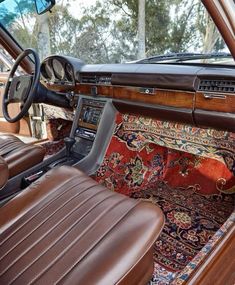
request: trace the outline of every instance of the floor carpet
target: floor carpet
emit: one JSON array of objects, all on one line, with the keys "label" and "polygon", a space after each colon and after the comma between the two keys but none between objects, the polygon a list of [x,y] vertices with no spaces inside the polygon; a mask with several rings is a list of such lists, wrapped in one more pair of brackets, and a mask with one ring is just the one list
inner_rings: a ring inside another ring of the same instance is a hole
[{"label": "floor carpet", "polygon": [[173,272],[182,270],[208,242],[211,238],[227,219],[234,209],[234,199],[233,195],[214,195],[206,196],[196,193],[194,188],[188,189],[173,189],[164,183],[160,183],[153,189],[145,189],[131,194],[130,197],[151,202],[159,206],[163,210],[166,219],[164,228],[155,246],[154,256],[155,262],[159,264],[169,271]]},{"label": "floor carpet", "polygon": [[145,126],[143,131],[123,127],[123,117],[119,114],[116,121],[117,126],[101,165],[93,177],[98,182],[104,185],[111,190],[121,193],[133,198],[149,201],[160,206],[164,213],[166,218],[165,226],[155,246],[154,258],[155,262],[155,273],[153,277],[153,284],[167,284],[190,263],[207,244],[228,218],[234,210],[234,195],[223,194],[234,192],[235,179],[233,174],[223,162],[216,159],[165,147],[158,144],[158,140],[152,136],[153,130]]}]

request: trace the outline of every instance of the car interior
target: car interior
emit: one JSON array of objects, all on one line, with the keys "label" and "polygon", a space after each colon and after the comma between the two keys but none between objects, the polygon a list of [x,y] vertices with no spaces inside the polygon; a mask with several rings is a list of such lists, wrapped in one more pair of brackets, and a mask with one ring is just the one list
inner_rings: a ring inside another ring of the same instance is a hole
[{"label": "car interior", "polygon": [[[8,33],[1,26],[0,33],[2,46],[11,46],[7,52],[18,55],[9,72],[0,75],[2,105],[0,127],[0,284],[115,284],[230,284],[234,283],[234,254],[235,188],[235,66],[217,64],[169,63],[135,62],[115,64],[88,64],[77,58],[65,55],[51,55],[40,61],[38,54],[32,47],[21,51]],[[51,141],[24,143],[16,134],[32,135],[27,115],[32,104],[45,104],[53,113],[53,108],[63,110],[67,120],[52,119],[46,124],[52,135]],[[19,66],[24,70],[24,74],[16,74]],[[203,1],[206,7],[210,9],[211,1]],[[44,8],[37,7],[39,15]],[[222,265],[226,261],[226,271]]]}]

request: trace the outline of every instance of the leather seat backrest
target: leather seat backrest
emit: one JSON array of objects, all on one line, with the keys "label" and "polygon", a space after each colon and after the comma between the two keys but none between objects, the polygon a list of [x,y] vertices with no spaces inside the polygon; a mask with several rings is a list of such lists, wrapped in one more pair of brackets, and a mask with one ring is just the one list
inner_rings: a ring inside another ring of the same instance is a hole
[{"label": "leather seat backrest", "polygon": [[9,174],[8,166],[5,160],[0,156],[0,189],[6,184],[8,180]]}]

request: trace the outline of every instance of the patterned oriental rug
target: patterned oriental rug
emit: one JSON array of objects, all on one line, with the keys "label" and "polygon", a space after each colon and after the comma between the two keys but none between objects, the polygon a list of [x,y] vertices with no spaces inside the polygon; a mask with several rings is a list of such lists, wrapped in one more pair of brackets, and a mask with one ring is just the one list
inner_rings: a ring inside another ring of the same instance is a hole
[{"label": "patterned oriental rug", "polygon": [[[128,115],[123,115],[119,114],[116,119],[116,129],[114,133],[102,164],[96,173],[95,179],[110,189],[129,195],[133,192],[139,191],[145,187],[152,188],[159,181],[164,181],[171,187],[195,188],[199,192],[203,194],[235,193],[235,178],[233,174],[233,169],[235,153],[232,148],[232,142],[235,147],[235,137],[229,133],[193,128],[178,124],[165,122],[166,126],[156,120]],[[179,133],[183,134],[180,140]],[[202,137],[200,142],[199,134]],[[231,146],[228,145],[227,138]]]},{"label": "patterned oriental rug", "polygon": [[139,199],[151,202],[159,206],[163,211],[166,219],[164,228],[158,240],[155,245],[155,249],[154,256],[155,262],[159,264],[170,272],[181,271],[190,262],[207,243],[228,218],[234,209],[234,202],[233,195],[214,195],[206,196],[196,193],[196,189],[180,189],[175,188],[173,189],[164,183],[159,183],[155,189],[145,189],[141,191],[132,193],[130,197]]},{"label": "patterned oriental rug", "polygon": [[[116,128],[102,163],[98,170],[93,176],[95,180],[110,189],[134,198],[151,202],[160,206],[166,216],[166,222],[163,231],[155,245],[155,271],[152,284],[168,284],[187,267],[200,252],[216,234],[219,230],[221,238],[221,227],[226,221],[234,210],[234,193],[235,178],[233,174],[234,164],[234,149],[228,148],[227,139],[231,142],[234,134],[211,131],[200,132],[204,141],[211,144],[207,145],[199,144],[200,138],[194,134],[199,132],[196,128],[190,133],[190,127],[167,123],[167,127],[158,121],[145,118],[118,114],[116,121]],[[179,134],[180,130],[184,138],[180,140]],[[159,129],[154,128],[157,124]],[[187,128],[188,134],[184,133]]]}]

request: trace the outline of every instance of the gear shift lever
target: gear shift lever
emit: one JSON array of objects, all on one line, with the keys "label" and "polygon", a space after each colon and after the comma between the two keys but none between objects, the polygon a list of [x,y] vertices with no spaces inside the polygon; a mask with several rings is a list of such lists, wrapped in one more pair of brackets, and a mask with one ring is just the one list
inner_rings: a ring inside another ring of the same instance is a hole
[{"label": "gear shift lever", "polygon": [[71,149],[74,144],[76,140],[75,139],[70,137],[66,137],[65,139],[64,137],[64,141],[66,148],[66,153],[67,157],[70,157],[71,151]]}]

